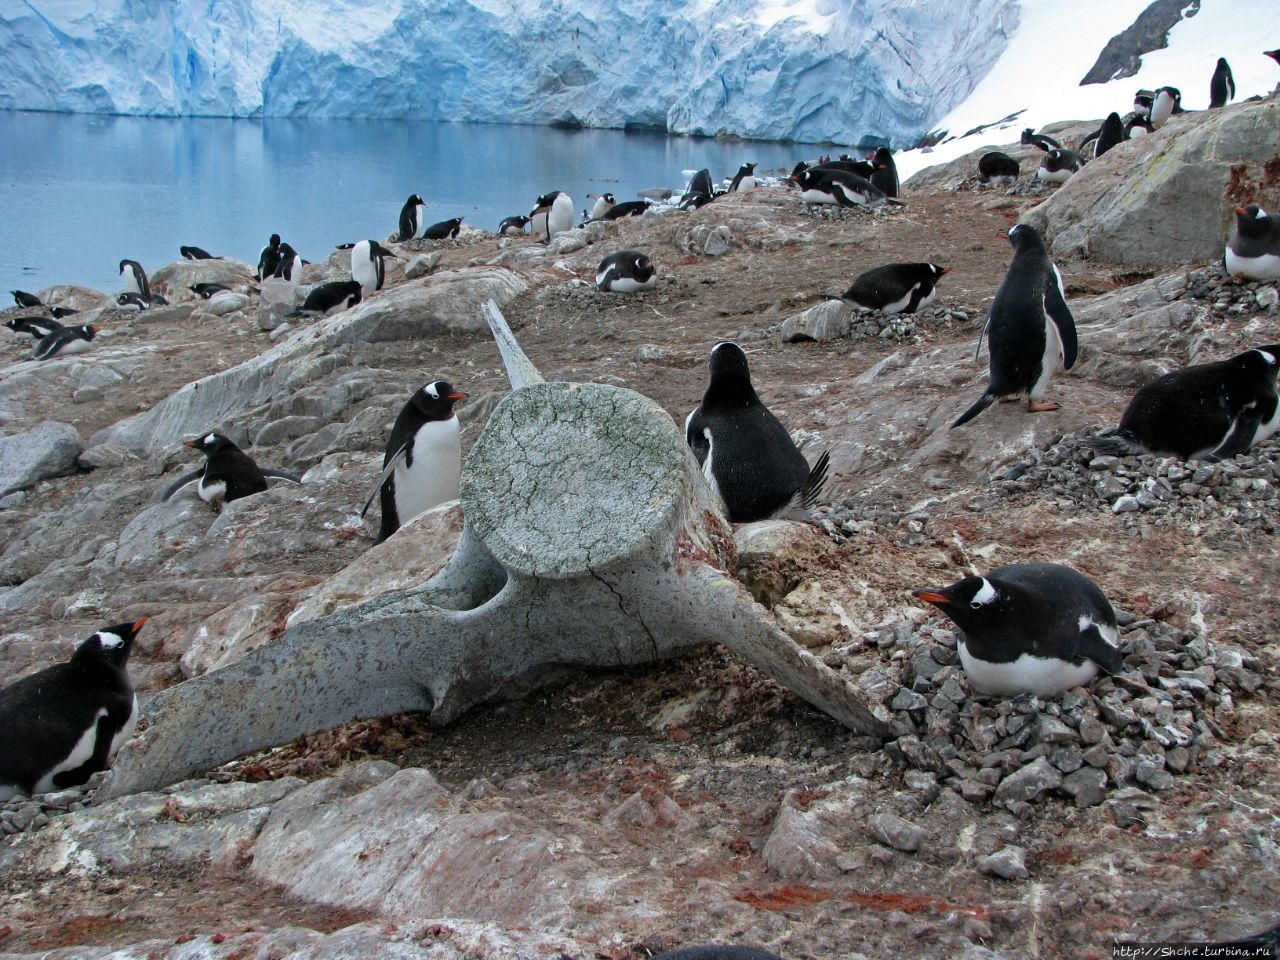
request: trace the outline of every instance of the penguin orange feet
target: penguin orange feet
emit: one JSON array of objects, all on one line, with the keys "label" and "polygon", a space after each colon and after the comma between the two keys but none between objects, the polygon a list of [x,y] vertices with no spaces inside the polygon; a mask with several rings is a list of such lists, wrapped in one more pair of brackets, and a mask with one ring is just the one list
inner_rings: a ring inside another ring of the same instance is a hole
[{"label": "penguin orange feet", "polygon": [[1001,403],[1006,403],[1015,402],[1021,399],[1021,394],[1014,393],[1001,396],[998,401]]},{"label": "penguin orange feet", "polygon": [[1053,411],[1059,409],[1059,403],[1050,401],[1038,401],[1033,399],[1027,401],[1027,408],[1028,412],[1044,412]]}]

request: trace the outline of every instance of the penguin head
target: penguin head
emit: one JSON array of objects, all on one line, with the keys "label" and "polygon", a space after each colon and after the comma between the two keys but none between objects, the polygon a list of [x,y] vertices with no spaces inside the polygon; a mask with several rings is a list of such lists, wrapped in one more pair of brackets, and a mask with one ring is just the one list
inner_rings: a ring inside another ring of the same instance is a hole
[{"label": "penguin head", "polygon": [[1000,620],[1012,609],[1012,598],[985,577],[975,575],[966,577],[948,587],[937,589],[920,589],[912,591],[912,595],[937,607],[964,631],[979,630]]},{"label": "penguin head", "polygon": [[133,640],[148,620],[146,615],[135,621],[118,624],[102,628],[78,645],[71,659],[71,664],[84,664],[104,660],[120,668],[124,667],[130,654]]},{"label": "penguin head", "polygon": [[877,168],[888,168],[893,162],[892,153],[887,147],[881,146],[874,153],[872,160],[873,165]]},{"label": "penguin head", "polygon": [[421,196],[415,193],[415,194],[409,196],[406,201],[406,205],[425,205],[425,202]]},{"label": "penguin head", "polygon": [[1020,252],[1026,250],[1043,249],[1043,241],[1038,232],[1031,226],[1019,223],[1008,230],[998,234],[1009,240],[1015,251]]},{"label": "penguin head", "polygon": [[198,450],[208,456],[222,449],[238,449],[234,443],[227,437],[217,432],[210,432],[204,436],[184,441],[185,446]]},{"label": "penguin head", "polygon": [[535,209],[532,215],[549,210],[555,201],[560,195],[562,191],[552,191],[538,197],[535,203]]},{"label": "penguin head", "polygon": [[1268,212],[1256,204],[1235,207],[1237,231],[1246,236],[1263,236],[1269,233],[1271,225]]},{"label": "penguin head", "polygon": [[950,272],[952,268],[939,265],[935,263],[928,263],[926,265],[935,280]]},{"label": "penguin head", "polygon": [[446,420],[454,416],[453,407],[455,402],[467,398],[467,394],[456,390],[450,382],[440,380],[429,383],[415,392],[410,402],[427,420]]},{"label": "penguin head", "polygon": [[1274,382],[1280,372],[1280,343],[1266,346],[1255,348],[1241,355],[1245,365],[1269,376]]},{"label": "penguin head", "polygon": [[655,267],[651,260],[647,255],[641,253],[636,255],[633,261],[633,271],[637,279],[643,282],[654,276],[655,272]]},{"label": "penguin head", "polygon": [[279,234],[274,233],[269,236],[269,247],[272,249],[278,249],[281,245],[281,239]]},{"label": "penguin head", "polygon": [[91,324],[83,324],[74,328],[82,339],[89,341],[93,340],[99,330]]}]

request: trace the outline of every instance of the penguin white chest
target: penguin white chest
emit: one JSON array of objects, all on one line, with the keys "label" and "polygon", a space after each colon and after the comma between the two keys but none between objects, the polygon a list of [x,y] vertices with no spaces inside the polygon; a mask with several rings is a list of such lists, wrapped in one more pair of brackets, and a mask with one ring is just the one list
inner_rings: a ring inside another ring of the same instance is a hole
[{"label": "penguin white chest", "polygon": [[369,295],[377,289],[377,273],[376,266],[372,260],[367,257],[353,257],[352,264],[352,278],[361,285],[363,295]]},{"label": "penguin white chest", "polygon": [[995,695],[1013,697],[1026,693],[1047,697],[1090,682],[1097,674],[1098,666],[1087,658],[1079,664],[1053,658],[1037,657],[1024,653],[1014,660],[1007,662],[994,662],[979,659],[970,653],[966,644],[962,638],[958,647],[962,667],[972,687],[978,692]]},{"label": "penguin white chest", "polygon": [[412,463],[407,466],[403,461],[394,469],[394,483],[396,510],[402,525],[415,516],[441,503],[457,498],[461,466],[460,425],[456,416],[444,421],[429,421],[421,426],[415,434],[412,449]]},{"label": "penguin white chest", "polygon": [[558,233],[569,230],[573,227],[574,208],[572,199],[565,194],[561,193],[555,199],[547,216],[547,228],[549,235],[553,237]]},{"label": "penguin white chest", "polygon": [[226,482],[221,480],[209,480],[202,476],[198,486],[198,496],[207,503],[215,503],[224,499],[226,494]]},{"label": "penguin white chest", "polygon": [[1228,246],[1225,251],[1224,259],[1227,272],[1231,275],[1242,275],[1250,279],[1263,281],[1280,279],[1280,255],[1272,254],[1266,254],[1256,257],[1243,257],[1238,255]]}]

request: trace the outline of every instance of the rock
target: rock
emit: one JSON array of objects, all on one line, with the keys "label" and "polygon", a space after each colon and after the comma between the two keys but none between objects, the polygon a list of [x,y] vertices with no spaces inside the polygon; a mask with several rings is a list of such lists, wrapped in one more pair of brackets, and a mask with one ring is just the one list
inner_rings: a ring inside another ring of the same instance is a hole
[{"label": "rock", "polygon": [[891,813],[878,813],[867,818],[867,826],[874,839],[883,845],[905,852],[916,852],[924,841],[926,833],[923,828]]},{"label": "rock", "polygon": [[980,872],[1008,880],[1027,879],[1030,874],[1024,863],[1025,850],[1017,846],[1007,846],[990,855],[980,858],[977,865]]},{"label": "rock", "polygon": [[1243,181],[1267,182],[1266,165],[1274,160],[1275,131],[1280,128],[1280,101],[1272,98],[1245,102],[1219,110],[1185,113],[1150,136],[1124,142],[1081,170],[1048,199],[1021,219],[1039,230],[1054,256],[1080,256],[1116,263],[1155,268],[1191,261],[1220,259],[1226,239],[1234,230],[1235,185]]},{"label": "rock", "polygon": [[84,448],[79,433],[72,425],[55,421],[44,421],[29,431],[0,437],[0,496],[31,486],[39,481],[72,473],[77,469],[77,459]]},{"label": "rock", "polygon": [[1081,808],[1094,806],[1102,802],[1106,796],[1106,774],[1101,770],[1090,767],[1083,767],[1068,774],[1063,778],[1062,790],[1074,798],[1076,806]]},{"label": "rock", "polygon": [[1048,790],[1056,789],[1063,784],[1063,775],[1044,758],[1040,757],[1020,768],[1001,781],[992,798],[992,805],[1010,807],[1016,803],[1032,801]]},{"label": "rock", "polygon": [[270,331],[283,324],[287,318],[301,303],[296,285],[287,280],[272,277],[262,281],[256,316],[257,325],[261,330]]},{"label": "rock", "polygon": [[787,318],[783,321],[780,334],[781,338],[784,342],[794,342],[807,340],[820,342],[842,338],[848,335],[855,313],[854,308],[839,300],[828,300],[814,306],[803,312]]},{"label": "rock", "polygon": [[[211,260],[178,260],[157,269],[149,277],[153,289],[163,293],[170,302],[175,304],[199,300],[199,296],[189,287],[201,283],[214,283],[246,287],[256,283],[256,268],[242,261],[225,257]],[[236,295],[244,295],[242,291]]]},{"label": "rock", "polygon": [[441,251],[433,251],[428,253],[419,255],[412,258],[405,267],[405,279],[412,280],[425,276],[435,270],[444,255]]},{"label": "rock", "polygon": [[836,875],[839,871],[835,861],[840,849],[827,836],[822,823],[813,814],[799,810],[788,804],[784,804],[775,819],[772,830],[760,853],[762,862],[771,873],[788,880],[809,879]]}]

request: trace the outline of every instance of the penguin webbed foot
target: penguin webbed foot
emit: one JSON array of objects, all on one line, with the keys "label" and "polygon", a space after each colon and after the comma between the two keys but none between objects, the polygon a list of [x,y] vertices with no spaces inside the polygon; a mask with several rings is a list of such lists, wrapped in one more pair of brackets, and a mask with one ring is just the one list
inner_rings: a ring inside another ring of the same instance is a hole
[{"label": "penguin webbed foot", "polygon": [[1027,412],[1050,412],[1060,409],[1060,404],[1053,401],[1048,401],[1029,399],[1026,406]]}]

